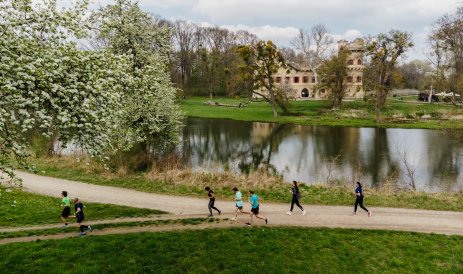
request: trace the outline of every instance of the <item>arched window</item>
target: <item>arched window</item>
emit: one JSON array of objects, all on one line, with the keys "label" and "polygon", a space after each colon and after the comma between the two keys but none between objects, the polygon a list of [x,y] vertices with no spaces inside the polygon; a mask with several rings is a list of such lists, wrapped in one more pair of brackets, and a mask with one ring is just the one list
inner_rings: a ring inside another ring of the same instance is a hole
[{"label": "arched window", "polygon": [[361,83],[362,81],[362,77],[361,76],[357,76],[357,83]]},{"label": "arched window", "polygon": [[358,65],[362,65],[362,60],[360,59],[358,59],[357,63]]},{"label": "arched window", "polygon": [[347,78],[347,82],[350,83],[354,82],[353,81],[353,77],[352,76],[348,76]]},{"label": "arched window", "polygon": [[301,93],[301,97],[309,97],[309,90],[307,88],[303,88],[305,89],[302,89]]},{"label": "arched window", "polygon": [[355,62],[351,59],[350,58],[347,62],[348,65],[353,65],[353,62]]}]

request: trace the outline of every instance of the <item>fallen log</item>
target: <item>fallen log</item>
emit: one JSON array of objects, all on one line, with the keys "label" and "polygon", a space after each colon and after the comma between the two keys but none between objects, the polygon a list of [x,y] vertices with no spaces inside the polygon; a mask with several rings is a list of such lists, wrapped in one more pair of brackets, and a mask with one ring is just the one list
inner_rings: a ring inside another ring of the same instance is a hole
[{"label": "fallen log", "polygon": [[246,106],[250,103],[239,103],[238,105],[232,104],[226,104],[212,101],[209,101],[205,102],[206,105],[215,106],[230,107],[241,108]]}]

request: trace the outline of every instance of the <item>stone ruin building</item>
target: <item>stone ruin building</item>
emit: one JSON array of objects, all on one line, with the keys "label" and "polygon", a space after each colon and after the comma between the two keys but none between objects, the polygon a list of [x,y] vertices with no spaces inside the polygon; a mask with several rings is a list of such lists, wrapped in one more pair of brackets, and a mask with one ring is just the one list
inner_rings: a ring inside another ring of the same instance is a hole
[{"label": "stone ruin building", "polygon": [[[287,96],[292,99],[322,99],[328,97],[330,91],[324,89],[316,90],[316,80],[312,70],[306,67],[298,67],[294,65],[290,65],[288,69],[282,68],[274,75],[274,83],[287,92]],[[346,80],[347,84],[346,91],[346,98],[363,98],[365,94],[363,87],[364,53],[364,41],[359,38],[351,42],[344,40],[338,41],[338,50],[345,47],[349,51],[348,64],[348,75]],[[266,92],[265,90],[261,90],[261,92]],[[257,94],[255,97],[259,97]]]}]

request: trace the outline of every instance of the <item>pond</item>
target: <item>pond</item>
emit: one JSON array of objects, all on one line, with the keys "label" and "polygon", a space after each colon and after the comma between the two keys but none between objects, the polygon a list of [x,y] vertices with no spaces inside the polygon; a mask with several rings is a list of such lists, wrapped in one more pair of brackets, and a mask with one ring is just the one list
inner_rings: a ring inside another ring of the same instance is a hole
[{"label": "pond", "polygon": [[196,170],[216,172],[227,170],[237,173],[248,173],[259,168],[264,168],[271,172],[281,175],[287,181],[295,180],[312,184],[345,180],[352,181],[360,180],[371,186],[380,186],[388,182],[407,188],[414,188],[425,191],[460,191],[463,186],[462,168],[463,152],[463,144],[453,140],[440,131],[434,130],[412,129],[362,128],[344,127],[308,126],[213,119],[190,118],[181,135],[181,140],[178,150],[182,160]]}]

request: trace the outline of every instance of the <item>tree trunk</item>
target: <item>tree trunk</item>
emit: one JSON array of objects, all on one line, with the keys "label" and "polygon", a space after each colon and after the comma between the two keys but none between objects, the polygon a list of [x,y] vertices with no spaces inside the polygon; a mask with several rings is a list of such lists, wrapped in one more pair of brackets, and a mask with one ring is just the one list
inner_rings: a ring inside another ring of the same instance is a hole
[{"label": "tree trunk", "polygon": [[274,116],[274,118],[278,118],[278,114],[276,109],[275,104],[274,102],[270,102]]},{"label": "tree trunk", "polygon": [[377,105],[375,107],[375,116],[376,116],[375,118],[377,123],[378,123],[382,122],[381,111],[381,107]]},{"label": "tree trunk", "polygon": [[54,134],[53,134],[48,141],[47,148],[47,152],[48,156],[52,156],[55,155],[55,142],[56,138],[55,138]]},{"label": "tree trunk", "polygon": [[282,110],[283,114],[288,114],[288,110],[287,108],[284,104],[284,103],[277,99],[276,98],[276,102],[280,108]]}]

